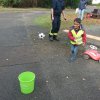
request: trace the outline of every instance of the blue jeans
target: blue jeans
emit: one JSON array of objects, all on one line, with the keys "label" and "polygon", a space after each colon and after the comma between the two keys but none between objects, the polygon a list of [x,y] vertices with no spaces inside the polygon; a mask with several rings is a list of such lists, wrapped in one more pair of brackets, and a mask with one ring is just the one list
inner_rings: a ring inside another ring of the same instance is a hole
[{"label": "blue jeans", "polygon": [[75,58],[77,57],[78,50],[78,46],[76,45],[71,45],[71,49],[72,57]]},{"label": "blue jeans", "polygon": [[83,20],[84,16],[85,9],[81,10],[82,9],[79,9],[79,13],[78,18],[81,18],[79,19]]}]

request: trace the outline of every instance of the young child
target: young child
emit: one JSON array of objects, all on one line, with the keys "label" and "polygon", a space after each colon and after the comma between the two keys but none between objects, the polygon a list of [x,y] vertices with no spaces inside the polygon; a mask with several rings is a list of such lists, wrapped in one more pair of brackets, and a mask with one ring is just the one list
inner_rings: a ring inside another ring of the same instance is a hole
[{"label": "young child", "polygon": [[68,38],[70,39],[71,47],[71,53],[70,62],[72,62],[76,60],[78,51],[78,47],[82,44],[83,44],[83,47],[86,43],[86,35],[85,31],[82,26],[81,21],[81,19],[80,18],[76,18],[74,21],[74,24],[71,28],[68,33]]}]

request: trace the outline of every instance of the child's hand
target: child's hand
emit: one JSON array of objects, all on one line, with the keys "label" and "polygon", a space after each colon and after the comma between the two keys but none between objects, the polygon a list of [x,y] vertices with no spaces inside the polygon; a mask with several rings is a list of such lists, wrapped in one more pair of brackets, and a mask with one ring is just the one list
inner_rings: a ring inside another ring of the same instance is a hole
[{"label": "child's hand", "polygon": [[82,45],[85,46],[86,44],[85,45],[84,41]]},{"label": "child's hand", "polygon": [[66,29],[67,30],[64,30],[62,31],[68,33],[70,31]]}]

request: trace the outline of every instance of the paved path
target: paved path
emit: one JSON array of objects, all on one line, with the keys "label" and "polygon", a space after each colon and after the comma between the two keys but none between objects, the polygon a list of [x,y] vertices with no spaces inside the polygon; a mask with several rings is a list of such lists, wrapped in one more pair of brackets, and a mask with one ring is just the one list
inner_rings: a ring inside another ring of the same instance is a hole
[{"label": "paved path", "polygon": [[100,48],[100,25],[96,26],[98,25],[92,25],[88,27],[86,27],[86,32],[88,33],[87,36],[87,43],[95,45]]},{"label": "paved path", "polygon": [[[87,42],[91,44],[93,44],[99,47],[100,47],[100,25],[90,25],[86,27],[86,31],[88,35],[87,34],[88,40]],[[97,9],[97,7],[95,6],[89,6],[89,5],[86,7],[87,9],[86,8],[87,12],[91,12],[95,9]],[[99,18],[98,20],[100,20]]]},{"label": "paved path", "polygon": [[[50,97],[51,99],[50,93],[46,85],[45,84],[46,81],[42,74],[40,64],[36,59],[36,54],[35,47],[30,39],[27,28],[25,24],[24,15],[24,13],[0,13],[0,100],[37,100],[47,100],[47,99],[46,99],[48,95],[48,98],[48,100],[51,100]],[[24,71],[33,71],[36,75],[36,86],[34,87],[37,87],[34,94],[26,95],[28,96],[20,94],[18,79],[18,75]],[[49,94],[47,95],[47,92]]]}]

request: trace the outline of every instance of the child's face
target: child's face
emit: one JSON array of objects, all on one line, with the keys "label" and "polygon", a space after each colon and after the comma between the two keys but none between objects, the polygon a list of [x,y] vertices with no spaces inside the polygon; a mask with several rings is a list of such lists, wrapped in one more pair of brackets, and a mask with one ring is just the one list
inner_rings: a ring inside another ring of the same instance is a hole
[{"label": "child's face", "polygon": [[75,21],[74,24],[74,28],[75,30],[79,30],[80,28],[80,24]]}]

